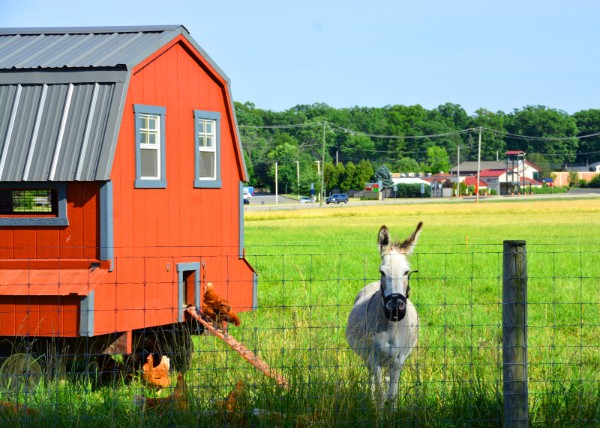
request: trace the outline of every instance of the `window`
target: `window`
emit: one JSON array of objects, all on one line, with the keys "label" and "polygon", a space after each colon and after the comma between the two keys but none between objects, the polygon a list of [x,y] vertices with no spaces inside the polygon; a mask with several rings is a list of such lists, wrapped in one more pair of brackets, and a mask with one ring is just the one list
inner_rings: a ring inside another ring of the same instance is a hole
[{"label": "window", "polygon": [[19,189],[21,190],[0,189],[0,214],[13,214],[17,215],[26,214],[56,214],[56,191],[48,189],[41,190],[39,189]]},{"label": "window", "polygon": [[68,225],[66,214],[66,184],[56,183],[1,183],[0,188],[0,226],[56,226]]},{"label": "window", "polygon": [[195,129],[195,187],[217,188],[221,188],[220,165],[220,113],[216,112],[199,111],[194,111]]},{"label": "window", "polygon": [[163,107],[140,105],[134,105],[135,121],[136,161],[136,175],[135,188],[166,188],[165,130],[165,117],[166,109]]}]

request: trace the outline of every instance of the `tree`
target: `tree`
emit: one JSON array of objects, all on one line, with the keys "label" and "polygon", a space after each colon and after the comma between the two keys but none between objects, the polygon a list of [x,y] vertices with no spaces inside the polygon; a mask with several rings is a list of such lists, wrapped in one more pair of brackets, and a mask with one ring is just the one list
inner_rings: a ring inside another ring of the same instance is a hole
[{"label": "tree", "polygon": [[533,153],[527,156],[527,160],[539,168],[540,168],[539,179],[547,178],[551,177],[552,169],[550,164],[544,155],[537,153]]},{"label": "tree", "polygon": [[360,135],[352,135],[347,138],[344,146],[340,150],[343,160],[353,160],[373,157],[375,153],[375,144],[368,136],[358,134]]},{"label": "tree", "polygon": [[355,176],[354,180],[352,184],[352,188],[358,190],[363,189],[365,184],[371,181],[374,174],[374,171],[371,162],[368,160],[362,159],[358,164],[356,168]]},{"label": "tree", "polygon": [[341,162],[336,165],[336,182],[333,188],[336,187],[340,187],[342,182],[344,179],[346,173],[345,168],[345,167]]},{"label": "tree", "polygon": [[388,167],[384,165],[381,165],[375,172],[374,177],[374,181],[377,182],[381,181],[384,188],[388,187],[392,187],[393,185],[392,175]]},{"label": "tree", "polygon": [[338,173],[336,167],[330,162],[326,162],[323,173],[324,173],[324,181],[326,189],[330,189],[334,188],[338,186]]},{"label": "tree", "polygon": [[444,148],[434,146],[427,148],[427,163],[429,171],[434,174],[441,172],[449,172],[451,168],[448,154]]},{"label": "tree", "polygon": [[[586,136],[600,132],[600,109],[590,109],[577,112],[572,116],[576,122],[578,130],[578,136]],[[600,161],[600,135],[596,136],[583,138],[579,140],[579,153],[577,156],[577,161],[584,164],[588,164],[595,163]]]},{"label": "tree", "polygon": [[565,163],[574,161],[578,145],[576,137],[578,132],[576,120],[563,111],[549,108],[544,106],[528,106],[521,110],[516,110],[508,116],[507,129],[510,133],[526,137],[507,137],[507,150],[522,150],[529,154],[539,153],[550,159],[553,168],[561,168]]},{"label": "tree", "polygon": [[356,172],[356,168],[353,162],[351,161],[346,164],[344,176],[342,181],[340,184],[340,189],[343,193],[351,189],[354,182]]},{"label": "tree", "polygon": [[[506,115],[503,111],[495,113],[482,108],[475,111],[475,115],[470,119],[469,128],[477,128],[482,127],[481,160],[494,160],[502,154],[506,151],[506,145],[503,136],[506,131],[505,127]],[[473,130],[466,138],[467,147],[462,147],[461,156],[462,159],[475,160],[477,156],[478,144],[478,130]],[[451,159],[455,154],[450,154]]]},{"label": "tree", "polygon": [[419,163],[415,160],[409,157],[402,157],[395,163],[394,167],[395,171],[403,173],[415,173],[421,170]]}]

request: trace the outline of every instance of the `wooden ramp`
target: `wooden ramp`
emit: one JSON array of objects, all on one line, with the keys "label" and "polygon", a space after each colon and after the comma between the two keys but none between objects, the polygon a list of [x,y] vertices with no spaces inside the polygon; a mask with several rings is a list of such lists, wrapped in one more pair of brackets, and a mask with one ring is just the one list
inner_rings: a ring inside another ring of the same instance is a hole
[{"label": "wooden ramp", "polygon": [[205,320],[199,315],[197,309],[193,306],[186,308],[186,312],[205,327],[209,332],[223,341],[235,351],[267,376],[275,380],[279,386],[287,389],[289,385],[286,379],[268,366],[264,361],[229,334],[225,335],[222,331],[217,329],[210,323]]}]

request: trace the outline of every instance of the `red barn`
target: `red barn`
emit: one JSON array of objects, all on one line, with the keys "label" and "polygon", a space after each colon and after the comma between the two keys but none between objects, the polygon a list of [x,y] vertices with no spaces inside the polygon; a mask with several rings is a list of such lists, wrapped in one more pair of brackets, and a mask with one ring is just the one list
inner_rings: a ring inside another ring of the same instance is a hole
[{"label": "red barn", "polygon": [[0,29],[0,358],[15,354],[15,337],[36,338],[86,339],[100,352],[132,352],[141,333],[160,330],[167,341],[179,337],[187,305],[199,305],[204,281],[208,282],[239,311],[256,307],[256,274],[244,258],[243,183],[247,177],[228,78],[182,26],[137,27]]}]

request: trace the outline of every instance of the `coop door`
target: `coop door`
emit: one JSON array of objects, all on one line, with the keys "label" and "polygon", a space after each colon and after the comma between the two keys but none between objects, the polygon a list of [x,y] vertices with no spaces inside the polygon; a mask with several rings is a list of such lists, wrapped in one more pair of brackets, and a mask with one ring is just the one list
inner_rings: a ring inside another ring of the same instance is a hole
[{"label": "coop door", "polygon": [[195,277],[196,271],[185,271],[183,276],[184,286],[184,304],[186,307],[192,305],[196,305],[195,290]]},{"label": "coop door", "polygon": [[179,284],[178,290],[179,310],[179,321],[183,321],[183,316],[185,309],[189,306],[194,306],[199,307],[200,303],[200,285],[199,281],[200,267],[200,263],[178,263],[177,268]]}]

